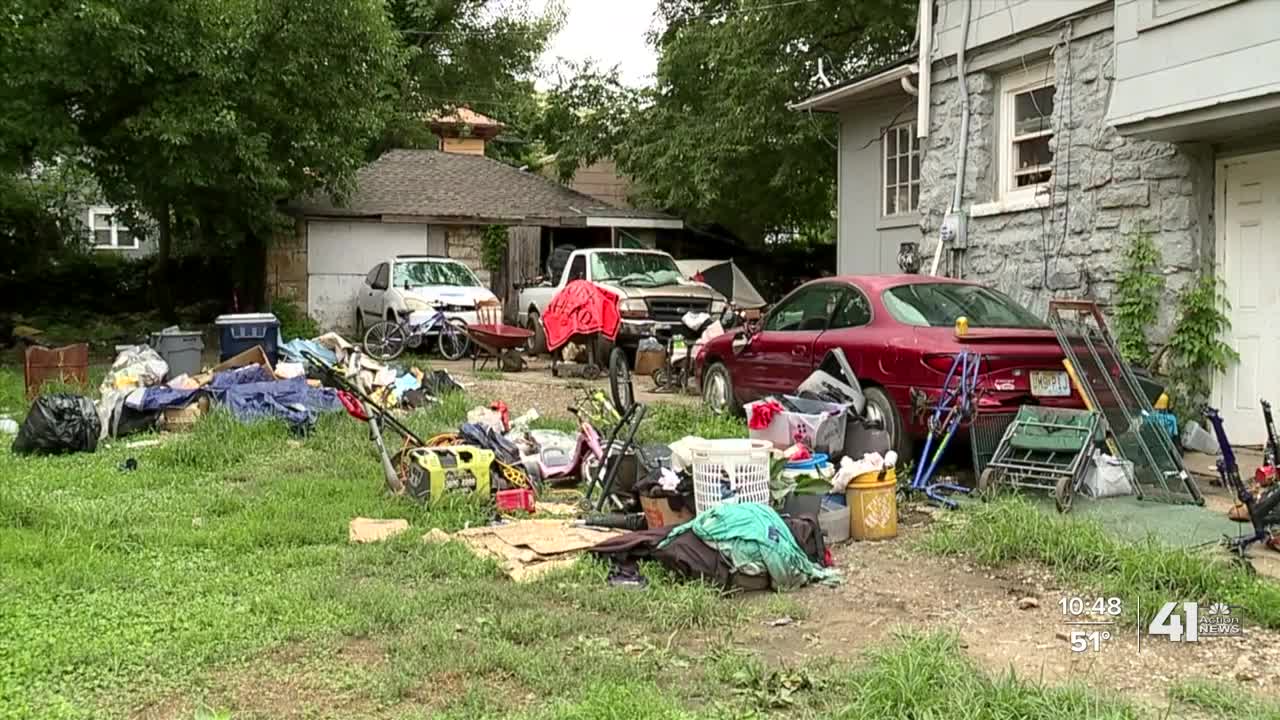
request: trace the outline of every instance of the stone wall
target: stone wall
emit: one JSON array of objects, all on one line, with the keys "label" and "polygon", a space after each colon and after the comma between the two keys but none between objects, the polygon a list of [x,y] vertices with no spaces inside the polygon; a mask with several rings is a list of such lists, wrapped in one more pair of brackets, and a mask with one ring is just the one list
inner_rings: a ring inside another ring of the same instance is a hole
[{"label": "stone wall", "polygon": [[[1176,295],[1212,255],[1213,157],[1209,147],[1121,138],[1104,120],[1114,76],[1112,35],[1109,31],[1059,44],[1053,50],[1056,87],[1054,118],[1054,173],[1042,207],[969,218],[967,250],[950,258],[950,274],[991,283],[1042,315],[1052,297],[1093,298],[1104,304],[1111,301],[1127,244],[1137,233],[1150,232],[1163,255],[1166,295],[1156,340],[1163,339],[1171,324]],[[932,119],[921,165],[922,186],[921,209],[926,262],[931,261],[939,229],[954,192],[956,144],[960,121],[957,81],[935,84],[931,97]],[[997,200],[1000,73],[978,72],[967,76],[971,108],[964,200],[965,207]]]},{"label": "stone wall", "polygon": [[445,232],[448,250],[448,257],[464,264],[474,272],[485,287],[491,287],[491,273],[483,267],[482,258],[483,228],[479,226],[447,226]]},{"label": "stone wall", "polygon": [[306,238],[306,223],[299,219],[290,229],[276,232],[266,252],[265,285],[266,298],[268,302],[280,299],[289,300],[305,313],[307,305],[308,283],[308,272]]}]

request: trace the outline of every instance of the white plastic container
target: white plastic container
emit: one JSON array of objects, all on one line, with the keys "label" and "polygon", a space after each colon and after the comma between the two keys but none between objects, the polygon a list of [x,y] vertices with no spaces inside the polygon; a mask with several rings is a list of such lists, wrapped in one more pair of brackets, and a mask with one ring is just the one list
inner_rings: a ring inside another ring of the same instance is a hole
[{"label": "white plastic container", "polygon": [[[798,443],[803,443],[813,451],[826,453],[834,457],[843,453],[847,418],[847,406],[802,398],[787,396],[787,400],[802,408],[806,412],[786,411],[775,414],[768,426],[760,430],[750,429],[749,434],[752,439],[766,440],[778,449],[784,450]],[[744,406],[749,418],[757,401]]]},{"label": "white plastic container", "polygon": [[848,506],[837,506],[831,507],[824,505],[818,515],[818,522],[822,530],[826,544],[830,545],[843,542],[849,539],[851,527],[850,523],[849,510]]},{"label": "white plastic container", "polygon": [[770,500],[769,477],[771,444],[765,441],[744,439],[700,440],[692,445],[691,450],[696,510],[700,513],[719,505],[749,503],[768,504]]}]

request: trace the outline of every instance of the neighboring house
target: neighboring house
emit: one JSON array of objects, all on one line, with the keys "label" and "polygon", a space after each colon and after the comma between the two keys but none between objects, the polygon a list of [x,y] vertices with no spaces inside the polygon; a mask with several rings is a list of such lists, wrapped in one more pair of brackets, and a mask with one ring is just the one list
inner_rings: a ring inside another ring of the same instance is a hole
[{"label": "neighboring house", "polygon": [[134,233],[124,224],[123,220],[113,207],[97,205],[88,207],[85,211],[85,226],[87,230],[90,246],[94,251],[120,254],[130,257],[140,257],[150,255],[155,251],[154,242],[148,240],[145,233]]},{"label": "neighboring house", "polygon": [[[500,124],[466,109],[432,124],[445,150],[391,150],[358,172],[355,191],[345,203],[338,204],[326,197],[314,197],[293,203],[287,210],[297,218],[294,233],[275,242],[267,255],[266,284],[268,295],[294,300],[325,328],[348,329],[355,323],[355,294],[372,267],[388,257],[401,254],[428,254],[456,258],[470,267],[504,299],[512,294],[514,284],[538,274],[554,244],[573,244],[579,247],[622,245],[625,236],[682,229],[682,221],[662,213],[613,207],[541,176],[524,171],[484,156],[484,142],[498,131]],[[509,226],[508,260],[499,280],[481,265],[482,234],[488,225]]]},{"label": "neighboring house", "polygon": [[[615,162],[610,159],[602,159],[591,164],[579,167],[567,184],[572,189],[592,197],[610,206],[624,208],[633,208],[630,198],[632,190],[632,181],[618,172]],[[555,154],[542,159],[542,173],[549,178],[556,179]]]},{"label": "neighboring house", "polygon": [[[795,110],[838,113],[840,120],[838,211],[838,270],[843,273],[899,272],[898,254],[904,243],[918,243],[924,272],[929,272],[940,237],[944,239],[939,273],[990,282],[1042,313],[1051,297],[1093,297],[1106,304],[1113,296],[1127,246],[1136,234],[1151,233],[1163,255],[1166,288],[1156,340],[1167,338],[1180,292],[1197,273],[1212,266],[1225,283],[1233,328],[1227,340],[1240,354],[1240,363],[1215,382],[1214,397],[1239,443],[1260,443],[1264,437],[1257,407],[1259,397],[1280,399],[1280,375],[1264,371],[1280,344],[1280,295],[1273,280],[1280,263],[1280,88],[1280,3],[1270,0],[1006,0],[939,0],[922,8],[919,54],[796,103]],[[956,74],[962,65],[968,92],[967,134]],[[963,159],[961,201],[953,203],[959,158]]]}]

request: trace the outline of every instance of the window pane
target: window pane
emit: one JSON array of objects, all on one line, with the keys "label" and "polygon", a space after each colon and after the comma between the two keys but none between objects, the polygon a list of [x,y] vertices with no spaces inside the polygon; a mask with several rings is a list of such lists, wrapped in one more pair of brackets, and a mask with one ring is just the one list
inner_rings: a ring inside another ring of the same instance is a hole
[{"label": "window pane", "polygon": [[897,137],[898,129],[892,128],[886,134],[886,157],[891,157],[897,154]]},{"label": "window pane", "polygon": [[109,229],[96,229],[93,233],[93,241],[96,246],[110,247],[112,245],[111,230]]},{"label": "window pane", "polygon": [[908,204],[909,200],[909,192],[906,186],[899,186],[897,189],[897,206],[900,213],[910,212],[910,208]]},{"label": "window pane", "polygon": [[911,181],[918,181],[920,177],[920,158],[918,153],[913,153],[911,156],[911,163],[910,174],[907,179]]},{"label": "window pane", "polygon": [[896,194],[896,188],[891,187],[886,190],[885,199],[885,215],[893,215],[897,213]]},{"label": "window pane", "polygon": [[913,182],[910,187],[910,201],[909,210],[914,211],[918,209],[919,205],[919,196],[920,186],[918,182]]},{"label": "window pane", "polygon": [[885,181],[886,186],[892,186],[898,182],[897,163],[896,159],[891,158],[887,161]]},{"label": "window pane", "polygon": [[1046,136],[1015,143],[1016,157],[1015,171],[1024,171],[1052,164],[1053,155],[1050,149],[1050,138]]},{"label": "window pane", "polygon": [[130,231],[126,229],[117,230],[117,246],[125,248],[137,248],[137,243],[136,239]]},{"label": "window pane", "polygon": [[898,158],[898,177],[900,178],[900,182],[905,183],[909,181],[910,177],[910,161],[908,156],[904,155]]},{"label": "window pane", "polygon": [[1022,135],[1051,130],[1050,118],[1053,111],[1055,88],[1051,86],[1017,94],[1014,99],[1014,135]]}]

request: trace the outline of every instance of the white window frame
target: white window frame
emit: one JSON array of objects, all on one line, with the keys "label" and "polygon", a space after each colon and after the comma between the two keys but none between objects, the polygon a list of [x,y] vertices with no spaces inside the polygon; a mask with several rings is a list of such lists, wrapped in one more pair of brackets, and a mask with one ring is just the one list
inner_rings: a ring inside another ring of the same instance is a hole
[{"label": "white window frame", "polygon": [[1036,200],[1039,193],[1053,182],[1052,164],[1050,168],[1050,176],[1047,181],[1019,189],[1014,182],[1016,155],[1014,148],[1014,141],[1046,136],[1052,139],[1056,131],[1055,119],[1056,113],[1050,115],[1050,128],[1042,133],[1014,138],[1015,96],[1031,91],[1056,85],[1055,72],[1051,62],[1044,62],[1008,73],[1002,78],[1000,101],[1000,144],[997,154],[999,165],[999,195],[1002,202]]},{"label": "white window frame", "polygon": [[[129,228],[121,225],[118,220],[118,213],[114,208],[103,206],[89,208],[88,214],[88,228],[91,246],[96,250],[136,250],[141,246],[138,236],[131,232]],[[101,245],[97,243],[97,234],[98,226],[94,220],[100,216],[110,216],[112,220],[109,228],[111,235],[111,243]],[[125,245],[120,244],[120,231],[126,232],[133,243]]]},{"label": "white window frame", "polygon": [[[911,121],[886,128],[881,138],[880,217],[884,219],[896,219],[918,215],[920,197],[920,140],[916,135],[916,121]],[[899,175],[891,188],[888,182],[887,172],[890,160],[888,138],[891,133],[895,134],[897,152],[891,157],[895,164],[900,157],[907,157],[908,177],[906,181]],[[917,186],[916,205],[906,210],[897,205],[893,213],[888,213],[887,202],[891,189],[896,194],[899,189],[906,188],[909,205],[911,185]],[[906,153],[901,152],[902,146],[902,139],[905,134],[908,141],[908,149]],[[916,174],[914,179],[910,177],[913,157],[917,160],[914,164]]]}]

